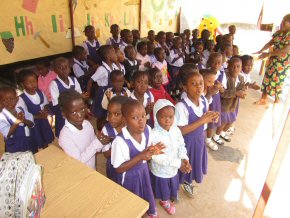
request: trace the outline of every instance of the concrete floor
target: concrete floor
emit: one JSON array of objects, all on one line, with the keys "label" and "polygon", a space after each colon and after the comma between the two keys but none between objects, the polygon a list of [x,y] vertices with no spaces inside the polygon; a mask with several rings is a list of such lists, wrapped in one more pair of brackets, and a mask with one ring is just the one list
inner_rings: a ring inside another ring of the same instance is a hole
[{"label": "concrete floor", "polygon": [[[230,143],[227,143],[216,152],[212,151],[208,151],[208,173],[202,184],[194,184],[194,198],[188,198],[180,189],[180,199],[176,206],[176,213],[174,217],[251,217],[263,186],[267,172],[275,151],[275,146],[272,145],[274,133],[279,128],[279,116],[284,106],[274,107],[271,103],[269,108],[253,105],[253,102],[259,98],[260,93],[249,89],[247,99],[240,101],[240,108],[235,132]],[[103,155],[98,155],[98,171],[105,174],[105,160]],[[158,205],[158,210],[160,217],[169,217],[165,211]],[[3,151],[3,139],[0,139],[0,155]],[[274,217],[275,212],[271,211],[271,217]]]}]

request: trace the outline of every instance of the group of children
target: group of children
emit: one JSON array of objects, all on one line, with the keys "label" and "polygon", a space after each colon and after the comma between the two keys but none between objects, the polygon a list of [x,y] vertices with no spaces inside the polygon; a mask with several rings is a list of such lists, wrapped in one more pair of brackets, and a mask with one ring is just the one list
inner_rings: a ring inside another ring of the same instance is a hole
[{"label": "group of children", "polygon": [[[95,154],[102,152],[107,159],[106,168],[107,177],[149,202],[148,217],[157,217],[155,197],[160,199],[159,203],[170,215],[175,213],[174,201],[178,199],[179,185],[191,196],[193,195],[193,181],[201,183],[207,171],[207,146],[214,151],[225,142],[229,142],[238,113],[239,99],[245,98],[247,87],[258,89],[258,85],[250,80],[249,76],[253,66],[253,58],[248,55],[241,56],[233,55],[233,37],[236,29],[231,25],[230,33],[217,38],[217,45],[213,40],[209,40],[210,33],[206,30],[201,33],[201,39],[197,29],[193,30],[191,39],[189,29],[175,38],[173,33],[160,31],[156,36],[153,30],[149,30],[147,39],[141,40],[138,30],[131,31],[126,29],[119,31],[119,26],[115,24],[111,26],[112,37],[108,39],[106,45],[101,45],[96,38],[94,27],[86,26],[85,33],[87,39],[82,46],[74,46],[73,51],[73,63],[62,57],[53,61],[53,72],[46,61],[35,64],[38,76],[31,70],[24,70],[19,73],[19,80],[24,92],[18,96],[14,88],[6,87],[0,88],[0,131],[4,136],[6,152],[14,152],[30,150],[36,152],[51,143],[54,139],[50,117],[55,116],[55,135],[61,148],[69,155],[95,169]],[[97,118],[97,134],[91,123],[86,119],[93,115]]]}]

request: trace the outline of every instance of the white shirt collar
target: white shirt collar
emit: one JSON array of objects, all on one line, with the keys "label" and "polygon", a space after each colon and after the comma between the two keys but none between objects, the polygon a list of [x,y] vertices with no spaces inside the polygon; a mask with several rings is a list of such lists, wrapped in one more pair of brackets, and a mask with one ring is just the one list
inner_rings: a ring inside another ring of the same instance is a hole
[{"label": "white shirt collar", "polygon": [[133,66],[137,65],[137,61],[136,60],[132,61],[131,62],[128,58],[127,61],[131,64],[129,65]]},{"label": "white shirt collar", "polygon": [[235,85],[236,88],[239,82],[240,84],[239,76],[236,78]]},{"label": "white shirt collar", "polygon": [[200,96],[199,101],[199,106],[197,106],[186,96],[184,99],[184,100],[188,106],[192,108],[196,115],[200,117],[202,116],[204,107],[203,100]]},{"label": "white shirt collar", "polygon": [[89,43],[92,47],[95,47],[96,45],[96,40],[94,40],[92,44],[90,41],[86,40],[85,42]]},{"label": "white shirt collar", "polygon": [[131,135],[128,130],[126,126],[122,128],[122,132],[125,139],[127,139],[131,140],[133,144],[139,144],[143,145],[142,144],[144,145],[146,140],[144,132],[143,132],[141,136],[142,136],[142,138],[141,143],[137,142]]},{"label": "white shirt collar", "polygon": [[[138,100],[134,94],[134,91],[133,91],[130,97],[133,99]],[[148,98],[149,98],[149,96],[147,92],[145,92],[144,95],[144,100]]]},{"label": "white shirt collar", "polygon": [[[65,120],[65,126],[70,130],[73,132],[75,132],[82,131],[78,129],[66,119]],[[85,121],[82,123],[82,127],[84,128],[87,124]]]},{"label": "white shirt collar", "polygon": [[74,58],[73,57],[74,62],[82,66],[82,67],[86,67],[87,65],[85,61],[83,61],[81,62]]}]

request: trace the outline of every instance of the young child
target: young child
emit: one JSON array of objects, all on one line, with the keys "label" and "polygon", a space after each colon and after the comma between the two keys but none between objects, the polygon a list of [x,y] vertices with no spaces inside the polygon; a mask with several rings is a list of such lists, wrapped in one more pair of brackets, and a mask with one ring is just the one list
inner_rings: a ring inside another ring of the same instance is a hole
[{"label": "young child", "polygon": [[216,71],[215,71],[211,69],[202,69],[199,71],[202,76],[203,76],[204,84],[204,95],[207,99],[209,104],[211,104],[213,99],[212,100],[212,96],[216,94],[219,90],[217,88],[215,83],[216,79]]},{"label": "young child", "polygon": [[31,137],[33,145],[40,149],[47,148],[48,144],[52,143],[54,139],[54,135],[48,120],[48,102],[46,97],[43,92],[39,91],[37,85],[37,77],[32,70],[22,70],[19,74],[20,78],[20,82],[24,89],[23,93],[20,96],[19,101],[19,105],[33,115],[34,121],[34,127],[30,129]]},{"label": "young child", "polygon": [[203,69],[206,67],[203,64],[204,55],[203,54],[204,46],[203,42],[199,40],[195,44],[195,51],[189,55],[189,62],[192,63],[196,64],[197,65],[199,69]]},{"label": "young child", "polygon": [[81,46],[75,46],[72,51],[74,59],[73,57],[73,61],[74,63],[73,66],[73,72],[77,79],[80,85],[82,90],[85,91],[87,90],[87,84],[90,78],[92,73],[97,69],[97,65],[96,64],[92,67],[89,67],[89,66],[86,61],[87,59],[87,51]]},{"label": "young child", "polygon": [[114,47],[119,47],[121,43],[121,38],[119,37],[120,29],[118,25],[116,24],[112,24],[110,28],[110,32],[112,35],[111,37],[107,39],[106,44],[108,45],[112,45]]},{"label": "young child", "polygon": [[129,45],[125,48],[124,53],[125,51],[126,60],[124,61],[124,65],[126,72],[125,76],[127,87],[130,89],[132,89],[132,82],[134,75],[139,69],[139,64],[136,58],[136,54],[137,56],[135,49],[132,45]]},{"label": "young child", "polygon": [[57,75],[54,71],[50,70],[50,64],[48,60],[44,60],[36,63],[36,70],[38,75],[38,86],[39,90],[43,92],[45,95],[49,103],[51,104],[51,94],[49,88],[50,83],[55,79],[56,79]]},{"label": "young child", "polygon": [[150,30],[148,31],[147,40],[155,45],[159,44],[158,43],[155,39],[155,34],[154,30]]},{"label": "young child", "polygon": [[120,50],[124,53],[125,48],[129,45],[132,45],[133,41],[133,35],[131,31],[127,29],[123,29],[122,31],[121,29],[121,39]]},{"label": "young child", "polygon": [[250,76],[250,74],[253,68],[253,57],[249,55],[244,55],[241,57],[242,61],[242,73],[241,71],[240,75],[243,76],[246,87],[247,87],[251,88],[255,90],[259,90],[260,88],[260,87],[256,82],[252,82]]},{"label": "young child", "polygon": [[101,62],[100,58],[97,52],[101,45],[97,39],[96,36],[95,28],[93,26],[89,25],[87,26],[86,26],[84,31],[87,38],[87,39],[88,40],[84,41],[83,46],[86,50],[88,55],[88,59],[90,60],[92,64],[100,64]]},{"label": "young child", "polygon": [[[212,101],[209,107],[210,110],[216,112],[221,113],[221,100],[220,93],[224,92],[224,89],[227,88],[227,81],[225,72],[222,69],[222,61],[223,57],[220,53],[214,52],[210,54],[207,64],[207,67],[212,70],[216,73],[215,84],[214,86],[216,90],[216,93],[212,95]],[[219,135],[215,134],[216,133],[216,129],[221,125],[221,119],[220,116],[217,120],[217,122],[211,123],[208,125],[207,132],[206,145],[211,149],[215,151],[218,150],[218,145],[222,145],[224,144],[222,140],[220,139]]]},{"label": "young child", "polygon": [[0,87],[0,108],[2,109],[0,113],[0,131],[4,138],[5,146],[5,152],[11,152],[9,153],[29,151],[36,152],[36,147],[32,143],[30,136],[29,129],[27,128],[32,128],[34,124],[33,121],[33,115],[19,106],[18,103],[18,99],[15,88],[10,87]]},{"label": "young child", "polygon": [[[157,155],[152,156],[152,159],[150,163],[151,177],[152,181],[152,185],[156,198],[161,199],[160,204],[170,215],[174,214],[175,212],[174,200],[177,199],[177,193],[179,188],[179,184],[178,169],[184,173],[188,173],[192,170],[188,160],[187,152],[184,141],[183,137],[180,130],[176,125],[175,120],[175,108],[172,103],[165,99],[159,99],[155,104],[153,110],[155,124],[152,133],[152,143],[156,144],[160,142],[163,142],[166,148],[163,150],[164,154]],[[171,199],[174,202],[170,202]]]},{"label": "young child", "polygon": [[135,29],[133,29],[132,32],[133,38],[133,42],[132,44],[135,48],[136,46],[140,41],[140,34],[139,30]]},{"label": "young child", "polygon": [[166,32],[166,44],[169,49],[170,50],[173,45],[173,42],[174,36],[173,32]]},{"label": "young child", "polygon": [[239,56],[240,55],[239,52],[239,47],[237,45],[233,45],[233,56]]},{"label": "young child", "polygon": [[204,52],[203,50],[203,55],[202,64],[205,68],[209,57],[212,52],[214,52],[214,41],[212,40],[207,40],[206,42],[206,46]]},{"label": "young child", "polygon": [[95,160],[96,152],[100,152],[102,150],[103,146],[96,136],[94,132],[94,128],[89,121],[85,120],[86,110],[87,109],[81,94],[76,91],[72,89],[61,93],[59,99],[59,105],[61,109],[62,113],[65,118],[65,124],[60,133],[59,140],[58,142],[60,146],[64,151],[68,155],[76,159],[90,167],[96,170],[95,164]]},{"label": "young child", "polygon": [[160,47],[163,48],[166,55],[169,55],[169,49],[166,44],[166,33],[164,31],[160,31],[160,33],[159,31],[157,35],[156,39],[157,37],[157,42],[158,42],[156,46],[156,47]]},{"label": "young child", "polygon": [[229,33],[232,37],[232,42],[234,40],[234,36],[236,32],[236,26],[235,25],[231,25],[228,27]]},{"label": "young child", "polygon": [[223,68],[226,69],[227,69],[227,64],[228,62],[231,58],[233,54],[233,46],[229,44],[223,44],[221,48],[221,54],[224,55],[225,59],[223,62]]},{"label": "young child", "polygon": [[165,88],[165,89],[169,91],[170,90],[168,86],[169,82],[169,75],[167,67],[167,63],[165,59],[165,52],[163,48],[159,47],[158,47],[154,49],[154,53],[156,60],[153,64],[152,62],[152,68],[158,68],[162,73],[162,84]]},{"label": "young child", "polygon": [[150,62],[151,64],[157,61],[156,60],[154,53],[155,48],[156,48],[154,43],[150,41],[147,41],[147,54],[148,54],[150,58]]},{"label": "young child", "polygon": [[207,101],[203,95],[204,84],[202,76],[197,72],[188,72],[187,74],[183,75],[182,82],[187,95],[184,99],[176,105],[177,115],[179,118],[177,125],[178,125],[181,131],[184,138],[187,150],[187,154],[189,158],[189,162],[192,167],[192,171],[188,174],[180,174],[180,184],[183,184],[184,189],[188,194],[193,195],[193,189],[192,182],[194,179],[197,183],[201,183],[203,179],[203,175],[207,173],[207,152],[205,144],[204,125],[210,122],[215,122],[219,115],[216,112],[208,111],[207,105]]},{"label": "young child", "polygon": [[139,63],[139,70],[144,71],[149,69],[151,65],[151,60],[148,54],[147,53],[147,43],[146,41],[142,41],[137,44],[137,53],[136,58]]},{"label": "young child", "polygon": [[124,96],[115,96],[109,101],[108,108],[108,113],[107,117],[108,121],[103,128],[98,138],[99,138],[102,143],[104,146],[102,150],[102,151],[104,155],[107,159],[106,166],[106,174],[108,178],[116,182],[117,181],[115,169],[111,163],[111,144],[112,142],[119,133],[121,133],[122,129],[125,125],[125,123],[121,110],[122,106],[128,99],[128,97]]},{"label": "young child", "polygon": [[99,130],[101,130],[104,121],[106,116],[106,111],[101,107],[100,107],[104,94],[105,90],[112,84],[109,84],[109,76],[112,71],[118,68],[116,66],[114,63],[117,61],[117,57],[114,48],[110,45],[104,45],[100,47],[99,51],[102,61],[102,65],[98,67],[96,71],[92,76],[88,83],[88,92],[90,95],[93,85],[94,82],[97,83],[97,88],[94,101],[92,108],[92,111],[94,114],[98,119],[97,120],[98,124],[97,125]]},{"label": "young child", "polygon": [[216,52],[220,52],[220,51],[222,44],[223,39],[223,35],[217,35],[216,38],[216,44],[214,50]]},{"label": "young child", "polygon": [[157,217],[156,205],[151,184],[147,161],[151,159],[152,155],[162,154],[161,150],[165,147],[160,143],[154,146],[151,146],[151,129],[146,124],[146,113],[142,104],[136,100],[131,99],[122,104],[122,112],[126,125],[122,130],[122,131],[115,139],[112,144],[111,158],[111,162],[117,173],[117,182],[125,188],[147,201],[149,202],[149,207],[148,214],[150,218]]},{"label": "young child", "polygon": [[226,134],[226,132],[236,120],[236,112],[239,99],[240,98],[245,98],[246,95],[245,90],[245,84],[242,76],[239,76],[240,73],[242,68],[242,63],[241,59],[237,58],[231,58],[233,59],[229,60],[227,79],[227,87],[223,93],[221,93],[221,126],[217,128],[217,132],[216,134],[218,135],[227,142],[231,141],[230,137]]},{"label": "young child", "polygon": [[102,105],[103,109],[107,110],[109,101],[115,96],[123,96],[130,97],[131,93],[130,92],[127,88],[123,87],[125,82],[124,75],[122,71],[118,70],[113,70],[110,75],[110,82],[112,86],[105,91],[102,101]]},{"label": "young child", "polygon": [[194,46],[196,41],[198,41],[199,34],[199,30],[198,29],[194,29],[193,31],[192,29],[192,33],[191,46],[191,51],[189,52],[194,52]]},{"label": "young child", "polygon": [[[60,108],[58,104],[58,98],[60,94],[61,93],[67,90],[72,89],[76,90],[77,92],[82,93],[81,87],[76,78],[72,77],[69,76],[70,72],[70,67],[68,59],[67,59],[63,57],[58,57],[54,62],[54,70],[58,76],[57,77],[54,81],[52,81],[49,88],[50,88],[53,111],[55,115],[55,137],[59,137],[60,130],[61,130],[64,125],[64,121],[65,121],[62,115]],[[84,92],[84,96],[86,96],[87,98],[87,96]]]},{"label": "young child", "polygon": [[126,71],[124,65],[122,64],[125,60],[125,56],[121,50],[120,49],[120,48],[115,46],[114,49],[117,57],[117,61],[114,64],[116,65],[117,69],[122,71],[125,76]]},{"label": "young child", "polygon": [[160,70],[156,68],[153,68],[149,70],[149,83],[151,87],[149,90],[153,95],[154,97],[155,102],[159,99],[166,99],[170,101],[171,103],[175,105],[175,101],[172,98],[164,88],[162,84],[162,74]]},{"label": "young child", "polygon": [[203,30],[202,30],[201,34],[201,38],[199,40],[203,42],[205,48],[206,44],[206,41],[210,39],[211,33],[209,30],[205,29]]}]

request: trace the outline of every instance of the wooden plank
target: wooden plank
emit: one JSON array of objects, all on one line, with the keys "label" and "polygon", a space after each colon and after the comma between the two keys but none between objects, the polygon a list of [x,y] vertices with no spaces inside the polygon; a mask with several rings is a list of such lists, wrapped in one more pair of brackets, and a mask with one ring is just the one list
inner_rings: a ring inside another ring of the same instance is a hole
[{"label": "wooden plank", "polygon": [[102,175],[76,160],[68,156],[61,150],[52,145],[41,151],[35,155],[37,163],[38,163],[44,166],[44,175],[43,182],[47,200],[41,214],[42,217],[140,217],[145,214],[149,207],[147,202],[108,179]]}]

